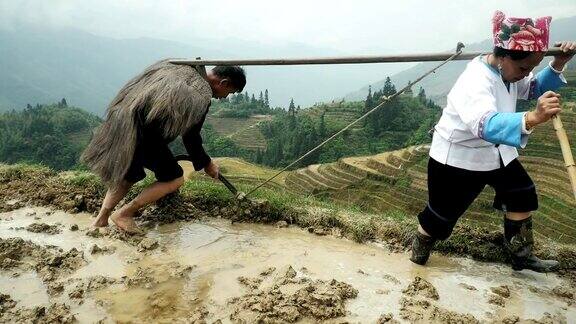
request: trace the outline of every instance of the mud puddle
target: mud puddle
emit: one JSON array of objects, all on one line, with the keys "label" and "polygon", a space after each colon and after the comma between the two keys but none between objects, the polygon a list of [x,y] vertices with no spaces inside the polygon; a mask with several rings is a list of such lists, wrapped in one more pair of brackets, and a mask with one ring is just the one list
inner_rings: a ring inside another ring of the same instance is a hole
[{"label": "mud puddle", "polygon": [[100,234],[88,231],[92,218],[87,214],[68,214],[43,208],[24,208],[0,215],[0,238],[3,249],[0,253],[0,321],[13,321],[27,319],[90,322],[171,322],[175,321],[194,322],[319,322],[433,322],[444,323],[506,322],[511,323],[531,319],[541,322],[576,322],[576,309],[573,292],[567,283],[554,274],[543,275],[529,271],[515,272],[505,266],[477,262],[464,258],[450,258],[433,255],[427,267],[412,265],[406,253],[390,253],[382,246],[358,244],[329,236],[318,236],[298,228],[281,228],[252,224],[231,224],[227,220],[207,219],[196,222],[177,222],[149,229],[145,237],[127,239],[110,231]]}]

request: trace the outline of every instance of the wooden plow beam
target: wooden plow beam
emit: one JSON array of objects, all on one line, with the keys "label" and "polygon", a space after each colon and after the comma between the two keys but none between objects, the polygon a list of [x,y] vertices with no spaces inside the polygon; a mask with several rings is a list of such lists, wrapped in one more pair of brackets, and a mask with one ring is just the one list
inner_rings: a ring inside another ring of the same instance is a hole
[{"label": "wooden plow beam", "polygon": [[[380,63],[424,62],[440,61],[444,61],[453,55],[453,52],[445,52],[441,53],[412,54],[381,56],[361,56],[339,57],[324,57],[302,58],[287,58],[265,59],[222,59],[204,60],[199,58],[195,59],[173,59],[169,62],[176,64],[198,66],[227,66],[236,65],[247,66],[290,65],[307,65],[330,64],[357,64]],[[477,56],[491,53],[489,52],[470,52],[461,54],[452,60],[470,60]],[[557,48],[552,48],[546,54],[546,56],[554,56],[563,52]]]},{"label": "wooden plow beam", "polygon": [[[453,52],[418,54],[412,54],[380,56],[366,56],[332,57],[292,58],[260,59],[226,59],[204,60],[199,57],[193,60],[187,59],[174,59],[169,61],[174,64],[187,65],[198,67],[211,66],[231,66],[235,65],[246,66],[299,65],[341,64],[395,63],[410,62],[424,62],[460,60],[470,60],[480,55],[485,55],[491,52],[471,52],[465,53],[461,52],[464,45],[459,43],[456,50],[459,54],[455,56]],[[562,125],[560,116],[553,118],[553,122],[560,144],[564,160],[568,173],[575,199],[576,199],[576,167],[566,133]],[[563,53],[561,49],[557,48],[550,48],[544,56],[554,56]],[[261,185],[253,189],[250,193],[259,188]]]}]

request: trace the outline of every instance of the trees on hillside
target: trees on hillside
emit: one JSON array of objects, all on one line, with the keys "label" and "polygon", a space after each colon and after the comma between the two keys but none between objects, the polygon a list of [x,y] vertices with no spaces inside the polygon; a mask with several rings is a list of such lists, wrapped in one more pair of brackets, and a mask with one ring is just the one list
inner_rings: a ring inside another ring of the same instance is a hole
[{"label": "trees on hillside", "polygon": [[69,107],[63,98],[59,103],[51,105],[29,105],[23,110],[18,112],[14,111],[6,113],[0,115],[0,161],[7,163],[28,162],[44,164],[58,170],[70,169],[76,166],[79,156],[89,139],[90,131],[100,123],[99,118],[74,107]]},{"label": "trees on hillside", "polygon": [[253,115],[260,114],[270,114],[274,113],[274,110],[270,108],[268,98],[268,91],[266,88],[265,95],[261,92],[257,99],[254,93],[250,94],[248,92],[231,95],[229,98],[225,98],[214,102],[211,110],[216,111],[216,115],[220,117],[247,118]]},{"label": "trees on hillside", "polygon": [[[383,151],[402,147],[408,144],[418,144],[428,141],[427,132],[429,126],[436,121],[440,109],[430,101],[426,101],[424,92],[420,89],[418,98],[406,97],[393,99],[367,117],[364,127],[356,128],[345,132],[305,159],[299,166],[316,163],[332,162],[344,156],[348,156],[364,154],[373,154]],[[370,86],[365,103],[341,103],[337,106],[314,107],[317,114],[308,109],[298,114],[298,109],[293,99],[289,103],[288,110],[277,113],[272,121],[263,124],[259,127],[269,143],[267,149],[258,153],[255,162],[277,167],[284,166],[301,156],[339,130],[350,121],[334,123],[333,116],[331,123],[327,118],[327,111],[334,111],[339,116],[357,111],[355,118],[377,106],[383,96],[389,96],[396,93],[396,88],[388,77],[383,88],[374,92]]]}]

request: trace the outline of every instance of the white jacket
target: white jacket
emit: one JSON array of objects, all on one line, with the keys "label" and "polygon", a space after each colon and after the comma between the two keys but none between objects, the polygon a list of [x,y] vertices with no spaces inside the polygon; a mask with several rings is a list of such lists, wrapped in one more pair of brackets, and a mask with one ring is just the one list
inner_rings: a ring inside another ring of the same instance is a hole
[{"label": "white jacket", "polygon": [[[525,78],[517,82],[509,84],[508,90],[498,71],[486,63],[482,55],[472,60],[458,79],[448,95],[447,100],[447,105],[444,109],[440,120],[436,126],[430,151],[430,156],[438,162],[459,168],[476,171],[490,171],[500,167],[500,156],[505,166],[518,157],[518,150],[514,147],[502,144],[497,146],[480,138],[479,135],[482,131],[484,119],[488,115],[493,112],[512,113],[516,111],[516,103],[518,99],[528,99],[531,81],[535,78],[532,73]],[[529,133],[523,126],[522,147],[526,145]]]}]

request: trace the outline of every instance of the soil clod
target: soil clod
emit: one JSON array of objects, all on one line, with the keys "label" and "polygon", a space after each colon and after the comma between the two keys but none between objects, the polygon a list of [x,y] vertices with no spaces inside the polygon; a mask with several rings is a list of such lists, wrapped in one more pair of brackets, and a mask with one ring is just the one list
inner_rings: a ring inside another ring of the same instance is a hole
[{"label": "soil clod", "polygon": [[58,225],[51,225],[43,223],[32,223],[26,227],[26,230],[33,233],[43,233],[51,235],[59,234],[61,231]]}]

